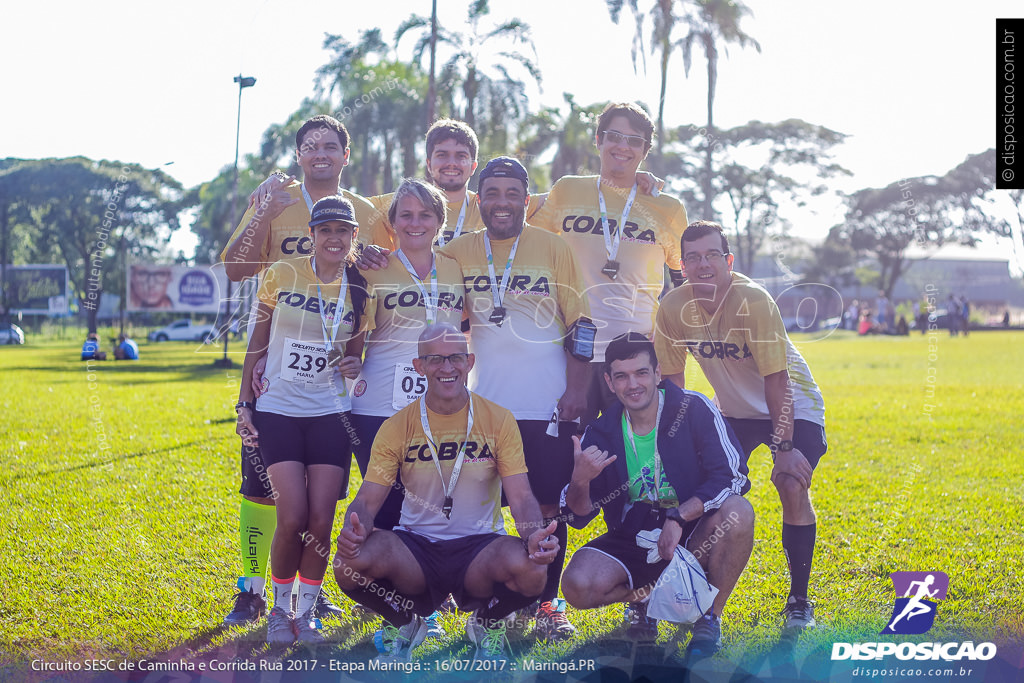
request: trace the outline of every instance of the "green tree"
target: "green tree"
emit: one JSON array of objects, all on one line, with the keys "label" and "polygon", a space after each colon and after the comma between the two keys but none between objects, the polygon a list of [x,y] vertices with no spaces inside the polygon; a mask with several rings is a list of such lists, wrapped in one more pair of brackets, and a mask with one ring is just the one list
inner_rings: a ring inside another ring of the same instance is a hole
[{"label": "green tree", "polygon": [[178,215],[186,206],[181,185],[161,170],[149,170],[138,165],[76,158],[23,161],[6,169],[0,177],[1,192],[8,206],[18,206],[18,228],[28,239],[29,250],[25,259],[36,263],[62,262],[67,265],[74,293],[86,306],[89,331],[96,330],[96,313],[103,291],[121,291],[125,281],[124,262],[132,260],[147,260],[157,255],[169,258],[166,244],[170,234],[178,225]]},{"label": "green tree", "polygon": [[395,59],[388,45],[380,38],[379,29],[361,32],[358,43],[350,44],[340,36],[330,34],[325,40],[325,47],[333,52],[331,60],[318,69],[318,94],[327,97],[335,116],[345,124],[350,133],[352,154],[350,165],[355,167],[356,185],[363,195],[372,195],[392,190],[397,184],[396,177],[415,175],[418,167],[416,151],[423,133],[422,124],[427,80],[418,65],[404,63]]},{"label": "green tree", "polygon": [[712,161],[716,132],[713,119],[713,108],[718,76],[719,46],[728,54],[728,45],[733,44],[743,47],[752,46],[760,53],[760,44],[740,27],[742,19],[751,14],[750,8],[738,0],[692,0],[686,7],[684,14],[678,21],[687,27],[687,33],[681,43],[685,72],[688,77],[691,67],[694,48],[699,47],[702,51],[706,62],[708,87],[707,96],[707,121],[704,133],[705,162],[701,182],[703,193],[702,212],[703,218],[714,219],[713,203],[715,196],[713,181],[713,166]]},{"label": "green tree", "polygon": [[967,157],[965,161],[942,176],[922,176],[894,182],[883,188],[869,188],[858,191],[849,197],[846,221],[835,235],[859,254],[871,256],[879,265],[879,286],[890,299],[897,282],[910,266],[906,256],[907,249],[913,244],[931,251],[951,241],[974,247],[981,231],[1010,237],[1010,227],[1003,221],[992,220],[984,210],[984,196],[994,188],[995,156],[993,149]]},{"label": "green tree", "polygon": [[257,158],[249,157],[249,163],[239,169],[239,188],[236,204],[232,206],[233,166],[225,166],[214,179],[189,189],[185,196],[186,204],[199,207],[189,228],[198,239],[194,261],[198,264],[213,264],[219,262],[219,255],[227,241],[244,214],[247,207],[249,191],[260,183],[275,166],[259,162]]},{"label": "green tree", "polygon": [[605,0],[613,22],[618,23],[624,6],[628,6],[633,16],[635,24],[635,32],[631,48],[631,55],[634,71],[637,72],[637,61],[638,55],[646,73],[646,58],[644,54],[644,29],[648,16],[651,22],[650,42],[652,51],[656,51],[659,59],[660,82],[655,141],[655,156],[660,157],[663,151],[664,137],[664,106],[667,90],[669,61],[673,51],[682,45],[682,40],[675,37],[673,33],[678,23],[678,18],[674,10],[677,3],[673,0],[655,0],[647,12],[640,9],[637,0]]},{"label": "green tree", "polygon": [[[752,275],[756,255],[768,237],[785,232],[788,222],[785,216],[788,206],[803,206],[809,197],[818,196],[829,190],[824,181],[850,173],[833,160],[833,149],[845,140],[847,135],[798,119],[773,123],[755,121],[720,132],[712,145],[712,194],[725,198],[721,203],[730,211],[730,246],[735,255],[737,270]],[[700,130],[693,125],[678,129],[675,165],[680,170],[679,193],[686,206],[698,206],[697,198],[705,193],[693,180],[699,175],[696,171],[706,159],[706,141]]]},{"label": "green tree", "polygon": [[[531,37],[529,25],[516,17],[499,23],[485,21],[491,11],[487,0],[471,0],[467,16],[467,32],[451,31],[438,24],[436,32],[436,42],[446,55],[438,79],[438,88],[442,94],[442,108],[451,116],[463,120],[475,130],[481,142],[481,156],[485,158],[495,153],[507,153],[513,132],[528,114],[526,95],[527,79],[541,85],[541,73],[536,61],[536,50]],[[429,49],[432,35],[430,18],[411,14],[399,27],[395,36],[395,45],[400,45],[403,37],[410,32],[420,31],[413,49],[413,62],[419,64]]]}]

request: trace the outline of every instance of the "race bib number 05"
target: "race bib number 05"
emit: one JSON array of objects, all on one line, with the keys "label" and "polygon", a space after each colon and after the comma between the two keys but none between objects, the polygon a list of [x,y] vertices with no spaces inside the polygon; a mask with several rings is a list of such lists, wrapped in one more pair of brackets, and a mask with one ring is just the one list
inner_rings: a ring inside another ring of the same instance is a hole
[{"label": "race bib number 05", "polygon": [[426,378],[418,374],[411,363],[397,363],[395,370],[393,392],[393,409],[399,410],[410,404],[425,393],[427,385]]},{"label": "race bib number 05", "polygon": [[328,367],[328,355],[322,345],[286,338],[283,350],[283,355],[281,365],[281,378],[286,381],[313,384],[325,384],[332,369]]}]

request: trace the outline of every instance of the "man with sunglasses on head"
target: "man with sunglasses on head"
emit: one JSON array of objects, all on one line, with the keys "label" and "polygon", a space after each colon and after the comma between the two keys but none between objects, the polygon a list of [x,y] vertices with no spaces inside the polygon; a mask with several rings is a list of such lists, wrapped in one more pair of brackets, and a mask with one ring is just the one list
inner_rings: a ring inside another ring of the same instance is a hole
[{"label": "man with sunglasses on head", "polygon": [[779,494],[782,508],[782,545],[790,568],[791,586],[784,608],[785,630],[790,633],[814,626],[813,605],[808,599],[808,586],[816,535],[816,517],[809,495],[814,467],[827,450],[823,399],[806,363],[789,338],[778,308],[770,293],[749,278],[732,270],[733,258],[721,225],[708,220],[691,223],[682,235],[681,246],[686,284],[665,296],[658,311],[654,342],[664,375],[682,389],[684,385],[685,358],[688,351],[696,359],[715,392],[715,400],[748,456],[760,443],[770,447],[774,463],[771,479]]},{"label": "man with sunglasses on head", "polygon": [[654,124],[644,110],[632,103],[613,103],[605,107],[598,120],[595,141],[601,160],[600,176],[565,176],[555,183],[540,209],[529,218],[531,224],[563,236],[579,262],[593,319],[599,330],[583,423],[588,424],[613,402],[614,397],[603,380],[604,349],[609,340],[628,331],[637,331],[651,337],[659,297],[664,288],[664,271],[666,263],[674,286],[682,282],[679,266],[679,238],[687,223],[686,211],[678,199],[662,193],[646,194],[638,184],[638,169],[651,148]]}]

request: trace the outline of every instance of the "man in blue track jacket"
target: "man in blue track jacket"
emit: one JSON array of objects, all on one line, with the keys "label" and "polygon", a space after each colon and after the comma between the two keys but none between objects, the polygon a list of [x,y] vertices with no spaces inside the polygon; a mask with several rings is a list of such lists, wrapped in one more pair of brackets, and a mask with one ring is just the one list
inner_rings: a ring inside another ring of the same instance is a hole
[{"label": "man in blue track jacket", "polygon": [[[606,349],[604,379],[618,400],[576,442],[573,476],[562,495],[562,512],[573,527],[583,528],[602,510],[609,531],[577,550],[563,576],[562,587],[568,603],[581,610],[618,602],[630,601],[634,635],[656,639],[658,623],[646,616],[646,598],[680,542],[694,554],[719,592],[710,610],[694,625],[689,652],[710,655],[721,646],[721,613],[752,552],[754,512],[743,495],[748,489],[746,458],[736,438],[718,410],[704,395],[663,382],[653,344],[643,334],[629,333],[615,338]],[[646,550],[636,544],[637,532],[662,529],[658,544],[659,560],[649,564]]]}]

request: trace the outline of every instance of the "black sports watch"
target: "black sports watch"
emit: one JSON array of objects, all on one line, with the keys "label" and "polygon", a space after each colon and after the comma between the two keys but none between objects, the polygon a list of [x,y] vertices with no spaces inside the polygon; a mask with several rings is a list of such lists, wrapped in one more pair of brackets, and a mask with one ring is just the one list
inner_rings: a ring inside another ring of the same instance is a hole
[{"label": "black sports watch", "polygon": [[685,522],[678,510],[678,508],[673,507],[667,509],[665,513],[665,519],[670,520],[678,524],[681,528],[685,526]]},{"label": "black sports watch", "polygon": [[235,406],[235,410],[237,411],[242,408],[247,408],[253,411],[254,407],[254,403],[247,401],[239,401]]},{"label": "black sports watch", "polygon": [[773,453],[793,451],[794,447],[793,440],[782,440],[772,446],[771,449]]}]

